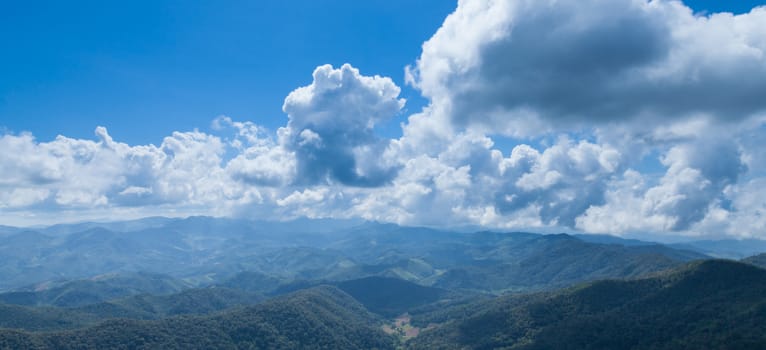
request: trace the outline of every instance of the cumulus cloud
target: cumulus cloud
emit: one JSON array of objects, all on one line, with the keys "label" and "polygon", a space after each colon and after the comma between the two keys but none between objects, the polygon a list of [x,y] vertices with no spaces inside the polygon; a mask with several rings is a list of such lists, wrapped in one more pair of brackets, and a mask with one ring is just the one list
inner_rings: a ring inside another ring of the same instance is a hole
[{"label": "cumulus cloud", "polygon": [[396,115],[403,107],[406,100],[398,98],[401,89],[389,78],[377,76],[370,77],[361,75],[358,70],[347,63],[336,70],[330,64],[317,67],[313,74],[313,81],[310,85],[296,89],[288,95],[282,108],[289,118],[287,126],[278,130],[281,146],[295,154],[297,170],[296,182],[305,185],[332,182],[353,186],[378,186],[390,181],[396,174],[396,164],[386,164],[376,160],[388,145],[388,141],[377,138],[372,131],[375,125]]},{"label": "cumulus cloud", "polygon": [[609,184],[604,206],[591,206],[585,214],[577,218],[577,226],[589,232],[613,232],[650,231],[655,232],[688,230],[711,214],[715,215],[722,204],[729,200],[727,194],[738,179],[747,169],[741,158],[741,151],[731,143],[722,141],[681,145],[670,148],[662,158],[663,164],[667,166],[667,172],[653,186],[640,174],[633,170],[626,171],[622,179]]},{"label": "cumulus cloud", "polygon": [[612,148],[583,141],[576,143],[565,139],[545,150],[542,154],[528,153],[532,158],[523,159],[532,166],[506,189],[507,194],[497,200],[497,206],[502,211],[511,211],[532,203],[540,208],[541,219],[546,223],[553,223],[564,226],[573,226],[576,218],[585,212],[590,206],[602,203],[607,181],[622,167],[620,152]]},{"label": "cumulus cloud", "polygon": [[[380,159],[391,141],[374,136],[375,125],[398,114],[406,101],[397,97],[401,91],[390,78],[362,75],[349,64],[336,69],[326,64],[315,69],[313,84],[296,89],[285,99],[284,108],[288,118],[286,125],[273,133],[254,123],[237,121],[223,115],[212,122],[212,129],[224,138],[197,131],[177,132],[165,138],[160,146],[134,146],[114,141],[103,126],[96,128],[96,140],[73,139],[61,136],[50,142],[39,142],[29,133],[0,135],[0,146],[4,151],[0,157],[0,164],[7,176],[0,178],[0,207],[15,211],[16,215],[47,211],[116,211],[132,207],[150,214],[203,212],[225,214],[242,213],[243,208],[258,208],[262,217],[306,215],[318,216],[336,213],[328,199],[338,198],[339,203],[346,203],[337,192],[344,187],[373,187],[387,184],[393,179],[402,163],[392,158],[387,162]],[[311,211],[305,210],[313,203],[317,206]],[[322,201],[313,201],[319,195],[324,196]],[[328,193],[331,186],[336,193]]]},{"label": "cumulus cloud", "polygon": [[466,127],[476,127],[510,135],[531,135],[549,130],[616,121],[621,122],[639,119],[655,123],[707,114],[721,120],[744,119],[766,108],[766,102],[759,91],[766,91],[766,23],[766,8],[755,8],[750,13],[735,16],[725,13],[699,17],[680,2],[669,1],[619,0],[556,1],[552,0],[498,0],[490,1],[460,0],[456,11],[448,17],[433,37],[424,44],[422,54],[415,67],[409,69],[410,81],[446,113],[445,120]]},{"label": "cumulus cloud", "polygon": [[507,157],[494,147],[494,143],[486,136],[474,133],[463,133],[455,137],[452,144],[433,157],[424,154],[408,159],[391,185],[364,194],[352,202],[352,211],[365,218],[407,224],[448,225],[482,224],[487,226],[508,228],[554,226],[559,227],[573,226],[575,218],[585,212],[588,207],[602,203],[608,182],[622,167],[622,158],[618,151],[612,148],[584,141],[575,142],[565,137],[560,138],[555,145],[539,150],[524,144],[516,145]]},{"label": "cumulus cloud", "polygon": [[103,126],[96,129],[98,141],[67,138],[61,135],[51,142],[38,142],[29,134],[14,135],[8,134],[0,136],[0,146],[4,151],[0,156],[0,164],[6,175],[0,183],[0,206],[9,209],[64,210],[80,208],[84,209],[141,206],[158,206],[166,204],[179,208],[198,206],[207,208],[210,203],[243,196],[249,191],[234,190],[221,165],[224,146],[219,138],[199,132],[177,132],[165,138],[160,146],[132,146],[114,141]]},{"label": "cumulus cloud", "polygon": [[292,182],[296,175],[295,153],[278,144],[266,129],[251,122],[237,122],[226,116],[220,116],[213,121],[212,126],[214,130],[222,131],[234,129],[234,136],[227,142],[237,153],[226,165],[225,169],[231,178],[247,184],[258,186],[285,186]]},{"label": "cumulus cloud", "polygon": [[351,65],[316,67],[311,84],[296,89],[284,99],[285,125],[272,132],[255,123],[222,116],[212,122],[212,132],[174,132],[158,146],[130,145],[113,140],[104,127],[96,130],[96,140],[79,140],[61,136],[50,142],[39,142],[29,133],[0,135],[0,218],[54,212],[79,213],[95,210],[111,213],[239,215],[258,218],[355,217],[411,225],[479,225],[494,228],[622,233],[641,232],[747,236],[762,236],[766,206],[763,189],[766,173],[766,101],[759,96],[766,90],[766,7],[736,16],[729,14],[695,15],[680,2],[631,0],[463,0],[426,44],[415,66],[408,69],[405,78],[429,100],[427,107],[407,117],[400,139],[378,136],[374,127],[402,112],[405,102],[397,85],[388,77],[363,75]]},{"label": "cumulus cloud", "polygon": [[348,63],[336,69],[329,65],[316,67],[311,85],[298,88],[290,93],[284,101],[283,108],[288,117],[287,124],[277,130],[275,137],[262,128],[250,122],[236,122],[225,116],[217,118],[212,125],[217,130],[232,128],[237,134],[229,144],[241,152],[227,164],[226,171],[235,179],[257,186],[308,186],[335,183],[348,186],[370,187],[379,186],[391,181],[399,167],[399,162],[381,160],[379,155],[385,152],[391,141],[374,136],[374,126],[396,115],[404,106],[405,100],[399,98],[400,89],[390,78],[377,76],[364,76]]},{"label": "cumulus cloud", "polygon": [[[526,217],[537,219],[540,225],[559,225],[591,232],[709,232],[709,224],[742,210],[735,205],[739,180],[762,176],[763,153],[757,145],[762,138],[766,101],[759,97],[766,88],[766,26],[766,8],[755,8],[749,13],[736,16],[729,14],[696,15],[680,2],[631,0],[544,1],[506,0],[483,1],[463,0],[424,47],[414,67],[407,67],[407,80],[431,101],[423,112],[412,115],[395,145],[405,154],[423,152],[444,162],[451,162],[444,150],[450,148],[472,149],[472,159],[492,159],[502,172],[476,172],[477,161],[462,159],[456,163],[472,166],[470,192],[494,198],[493,204],[479,198],[465,198],[459,211],[473,220],[502,222],[523,212]],[[492,147],[472,147],[460,141],[463,134],[506,135],[521,141],[506,159]],[[544,140],[540,148],[522,144],[529,139]],[[551,137],[560,139],[551,146],[545,146]]]}]

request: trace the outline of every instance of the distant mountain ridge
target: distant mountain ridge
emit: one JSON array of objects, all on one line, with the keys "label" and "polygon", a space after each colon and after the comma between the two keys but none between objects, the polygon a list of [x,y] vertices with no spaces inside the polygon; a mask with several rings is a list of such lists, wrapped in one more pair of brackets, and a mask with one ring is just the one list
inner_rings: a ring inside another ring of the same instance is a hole
[{"label": "distant mountain ridge", "polygon": [[670,244],[667,246],[677,249],[693,250],[716,258],[734,259],[736,260],[761,253],[766,252],[766,241],[757,239],[744,239],[740,240],[734,239],[727,239],[723,240],[701,240]]},{"label": "distant mountain ridge", "polygon": [[766,269],[766,253],[762,253],[760,254],[748,257],[744,259],[742,259],[742,262],[748,263]]},{"label": "distant mountain ridge", "polygon": [[0,303],[33,306],[41,305],[67,307],[76,307],[138,294],[149,294],[158,295],[175,293],[191,287],[188,283],[164,275],[147,273],[122,273],[97,276],[91,279],[70,281],[33,286],[12,292],[0,293]]},{"label": "distant mountain ridge", "polygon": [[281,223],[202,217],[192,217],[184,219],[151,218],[106,224],[88,223],[55,226],[35,231],[23,231],[0,237],[0,290],[11,291],[24,286],[48,281],[82,279],[103,274],[144,272],[167,275],[196,287],[221,283],[241,272],[258,273],[283,283],[294,281],[340,281],[373,276],[396,277],[427,286],[476,292],[501,293],[546,289],[602,278],[634,276],[664,269],[692,260],[708,258],[702,254],[654,244],[612,244],[588,242],[570,235],[545,235],[517,232],[484,232],[468,233],[367,222],[325,220],[318,221],[304,220]]}]

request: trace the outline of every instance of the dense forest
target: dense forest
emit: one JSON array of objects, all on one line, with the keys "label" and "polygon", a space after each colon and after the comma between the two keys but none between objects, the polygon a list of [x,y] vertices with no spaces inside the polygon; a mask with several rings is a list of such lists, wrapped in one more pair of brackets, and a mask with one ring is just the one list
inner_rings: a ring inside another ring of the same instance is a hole
[{"label": "dense forest", "polygon": [[[370,278],[340,283],[338,287],[325,285],[306,288],[264,301],[250,300],[251,306],[210,305],[227,298],[237,299],[228,288],[192,289],[182,293],[150,298],[144,295],[146,304],[131,297],[119,300],[129,312],[120,315],[110,311],[101,314],[93,310],[104,309],[104,303],[79,308],[4,306],[0,312],[6,329],[0,332],[0,349],[81,349],[120,348],[131,349],[154,348],[185,349],[223,348],[288,349],[391,349],[399,346],[414,349],[567,349],[608,349],[623,348],[640,349],[761,348],[766,342],[761,326],[766,319],[766,271],[745,263],[722,260],[704,260],[644,278],[589,282],[557,291],[510,295],[452,304],[442,299],[444,291],[420,287],[401,280]],[[382,332],[391,318],[390,299],[409,298],[401,307],[412,314],[412,326],[420,331],[417,336],[404,338]],[[187,316],[171,316],[174,312],[140,314],[142,308],[172,310],[174,305],[185,305]],[[366,303],[361,303],[341,287],[354,294]],[[385,311],[378,315],[368,309]]]},{"label": "dense forest", "polygon": [[284,349],[308,348],[323,349],[393,349],[393,339],[381,331],[378,318],[368,312],[352,298],[336,288],[325,286],[304,290],[250,307],[240,308],[209,316],[174,317],[150,321],[119,319],[107,321],[95,326],[75,330],[44,333],[32,333],[14,330],[0,331],[0,348],[9,349],[166,349],[209,349],[213,348]]},{"label": "dense forest", "polygon": [[454,309],[449,309],[418,316],[414,321],[420,325],[439,324],[434,328],[424,332],[408,344],[411,349],[497,349],[757,349],[766,346],[766,335],[763,331],[763,325],[766,320],[766,270],[733,261],[709,260],[690,264],[675,271],[649,278],[633,280],[607,280],[582,285],[558,292],[503,297]]}]

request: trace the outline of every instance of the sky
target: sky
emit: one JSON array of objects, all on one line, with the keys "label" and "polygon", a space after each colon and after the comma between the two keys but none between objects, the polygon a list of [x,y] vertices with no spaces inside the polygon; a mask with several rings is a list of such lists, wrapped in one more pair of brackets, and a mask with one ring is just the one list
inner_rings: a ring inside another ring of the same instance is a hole
[{"label": "sky", "polygon": [[230,1],[223,3],[196,1],[71,2],[33,1],[1,4],[0,12],[0,224],[21,226],[90,220],[114,220],[152,216],[206,215],[274,219],[302,217],[360,218],[409,225],[603,233],[631,236],[670,234],[700,237],[766,237],[766,95],[766,9],[763,1],[526,0],[340,1]]}]

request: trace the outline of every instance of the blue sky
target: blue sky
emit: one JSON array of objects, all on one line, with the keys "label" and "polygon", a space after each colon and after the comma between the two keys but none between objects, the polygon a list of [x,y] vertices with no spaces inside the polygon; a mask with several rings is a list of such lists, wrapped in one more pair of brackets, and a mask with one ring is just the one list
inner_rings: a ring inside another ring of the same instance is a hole
[{"label": "blue sky", "polygon": [[[221,115],[250,120],[275,130],[287,120],[281,109],[283,99],[293,88],[310,83],[310,72],[318,65],[351,63],[365,74],[389,76],[404,90],[402,95],[409,101],[407,109],[414,112],[424,104],[418,93],[404,84],[403,68],[418,57],[422,43],[431,36],[456,5],[451,1],[437,0],[409,1],[375,0],[293,1],[228,1],[223,4],[205,1],[132,1],[124,2],[80,1],[76,2],[44,1],[5,2],[0,13],[0,41],[3,47],[0,63],[0,124],[11,132],[32,131],[40,140],[50,140],[59,134],[81,138],[93,138],[93,129],[100,124],[107,127],[115,138],[133,144],[161,143],[162,138],[177,130],[207,129],[214,118]],[[744,12],[765,1],[688,1],[689,5],[697,12]],[[381,132],[391,135],[401,134],[398,123],[406,117],[404,113],[383,127]]]},{"label": "blue sky", "polygon": [[31,224],[152,215],[185,216],[194,214],[288,219],[294,217],[349,217],[426,226],[476,225],[497,228],[637,234],[641,232],[752,237],[764,234],[765,222],[766,155],[759,147],[766,141],[766,104],[760,92],[766,89],[766,9],[753,9],[766,1],[714,1],[564,0],[555,3],[541,0],[455,1],[333,1],[182,1],[80,2],[30,1],[0,4],[0,172],[0,224]]},{"label": "blue sky", "polygon": [[[318,65],[328,63],[337,66],[350,62],[367,74],[391,76],[403,87],[403,67],[417,59],[422,44],[455,7],[450,1],[323,1],[228,1],[224,3],[201,1],[140,1],[118,2],[84,1],[75,6],[68,2],[38,1],[6,3],[0,13],[0,38],[4,53],[0,58],[0,124],[15,132],[30,131],[45,141],[59,134],[90,139],[97,124],[105,126],[118,138],[130,143],[160,143],[162,138],[177,130],[206,129],[214,118],[221,114],[251,120],[275,129],[287,120],[281,110],[283,100],[293,88],[310,83],[310,72]],[[407,88],[403,95],[414,102],[412,108],[417,108],[417,93]]]}]

